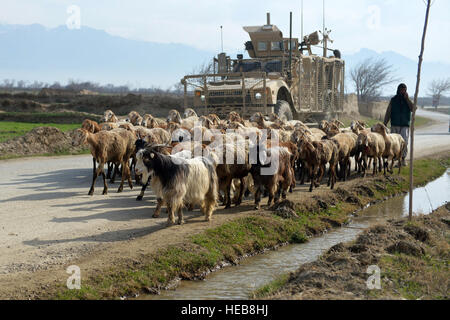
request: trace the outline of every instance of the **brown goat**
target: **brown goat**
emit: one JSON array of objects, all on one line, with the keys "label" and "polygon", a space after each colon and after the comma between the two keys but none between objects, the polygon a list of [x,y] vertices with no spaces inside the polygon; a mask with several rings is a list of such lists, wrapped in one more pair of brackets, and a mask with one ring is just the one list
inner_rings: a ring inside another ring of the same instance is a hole
[{"label": "brown goat", "polygon": [[122,179],[119,187],[118,192],[122,192],[125,176],[127,176],[130,188],[132,189],[131,177],[128,163],[131,155],[134,149],[134,145],[130,146],[129,141],[133,140],[132,132],[122,129],[122,132],[112,131],[103,131],[93,134],[84,129],[77,129],[75,134],[74,143],[77,144],[83,144],[88,143],[93,157],[99,164],[93,176],[91,187],[88,194],[93,196],[95,182],[98,176],[101,174],[103,178],[104,185],[103,194],[107,194],[108,186],[107,188],[106,177],[104,171],[104,165],[109,161],[118,165],[122,165]]},{"label": "brown goat", "polygon": [[[273,200],[276,204],[279,200],[281,195],[283,199],[286,199],[287,191],[292,184],[295,183],[295,179],[290,161],[291,155],[287,148],[281,147],[263,148],[262,154],[266,154],[266,159],[260,159],[259,153],[260,155],[259,144],[256,148],[258,156],[257,157],[257,163],[252,165],[250,172],[254,181],[255,195],[255,209],[260,210],[260,205],[261,197],[264,187],[268,192],[268,206],[270,206]],[[277,167],[273,168],[272,166],[276,164],[274,161],[277,157]],[[268,173],[261,170],[266,170],[271,168]],[[272,169],[275,172],[270,172]]]},{"label": "brown goat", "polygon": [[95,121],[89,119],[85,119],[80,127],[92,133],[96,133],[100,131],[101,129],[98,123]]},{"label": "brown goat", "polygon": [[[309,191],[312,193],[313,187],[319,187],[324,175],[327,163],[329,163],[329,175],[328,184],[333,190],[336,179],[336,167],[339,158],[338,149],[335,143],[330,140],[322,140],[320,141],[305,141],[300,148],[300,153],[305,155],[306,161],[308,166],[311,179],[311,183]],[[316,179],[320,168],[320,173],[316,183]]]}]

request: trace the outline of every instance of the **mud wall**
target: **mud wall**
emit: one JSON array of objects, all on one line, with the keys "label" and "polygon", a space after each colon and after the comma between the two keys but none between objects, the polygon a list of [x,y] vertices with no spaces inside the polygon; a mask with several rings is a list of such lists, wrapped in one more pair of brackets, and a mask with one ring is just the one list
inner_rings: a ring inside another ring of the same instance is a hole
[{"label": "mud wall", "polygon": [[345,113],[352,116],[356,116],[360,114],[359,111],[358,104],[358,100],[356,95],[354,94],[349,94],[345,96],[344,103],[344,109]]},{"label": "mud wall", "polygon": [[360,114],[366,116],[376,119],[380,120],[384,120],[384,118],[389,102],[387,101],[378,101],[376,102],[368,102],[370,103],[360,102],[358,105]]}]

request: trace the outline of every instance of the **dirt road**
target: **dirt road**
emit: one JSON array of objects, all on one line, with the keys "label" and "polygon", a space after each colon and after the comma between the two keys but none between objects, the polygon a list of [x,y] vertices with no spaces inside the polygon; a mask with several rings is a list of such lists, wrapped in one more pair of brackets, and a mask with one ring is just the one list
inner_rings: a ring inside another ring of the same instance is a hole
[{"label": "dirt road", "polygon": [[[102,179],[98,179],[93,197],[87,195],[91,180],[92,170],[92,157],[84,156],[34,158],[0,161],[0,294],[12,275],[56,268],[63,270],[63,266],[69,262],[94,252],[102,252],[106,255],[109,248],[119,245],[127,246],[130,239],[138,239],[151,233],[169,243],[184,235],[207,227],[207,223],[188,223],[202,220],[198,212],[187,213],[187,225],[165,229],[166,216],[164,212],[159,219],[151,219],[154,203],[154,199],[149,189],[142,203],[135,200],[140,188],[131,190],[125,185],[123,193],[116,193],[118,184],[110,185],[108,196],[102,196]],[[450,149],[450,135],[448,131],[448,115],[423,111],[418,111],[420,115],[432,118],[436,122],[433,126],[417,130],[416,143],[417,155],[423,156]],[[229,211],[217,210],[214,216],[213,225],[239,212],[249,211],[251,206],[243,206]]]}]

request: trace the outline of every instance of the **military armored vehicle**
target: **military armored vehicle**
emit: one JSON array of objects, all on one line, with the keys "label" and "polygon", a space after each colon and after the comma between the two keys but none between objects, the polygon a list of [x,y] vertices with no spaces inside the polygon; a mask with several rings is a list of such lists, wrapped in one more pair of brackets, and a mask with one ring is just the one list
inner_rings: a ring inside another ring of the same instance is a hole
[{"label": "military armored vehicle", "polygon": [[[225,118],[232,110],[247,118],[256,112],[262,112],[265,116],[274,113],[284,120],[298,119],[303,121],[318,120],[335,116],[343,111],[344,97],[344,74],[345,62],[341,59],[339,50],[332,50],[327,48],[327,41],[330,41],[328,31],[322,32],[323,55],[317,55],[312,53],[311,47],[319,44],[319,32],[315,32],[305,37],[300,44],[298,38],[292,38],[292,30],[288,38],[284,37],[282,32],[274,25],[270,24],[270,14],[268,12],[266,25],[259,26],[249,26],[242,28],[249,34],[250,40],[245,43],[245,47],[250,59],[243,59],[243,54],[238,54],[236,59],[232,59],[224,53],[218,54],[213,63],[213,73],[192,75],[185,76],[181,81],[184,86],[184,108],[193,107],[199,115],[213,113]],[[327,57],[327,51],[333,51],[333,56]]]}]

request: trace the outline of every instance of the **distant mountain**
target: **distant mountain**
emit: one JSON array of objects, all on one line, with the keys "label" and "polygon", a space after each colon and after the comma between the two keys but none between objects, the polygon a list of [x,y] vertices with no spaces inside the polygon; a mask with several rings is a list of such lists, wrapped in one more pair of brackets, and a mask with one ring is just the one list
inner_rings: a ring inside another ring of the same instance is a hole
[{"label": "distant mountain", "polygon": [[52,83],[56,81],[65,82],[70,79],[99,82],[103,84],[112,83],[117,85],[129,83],[134,86],[148,87],[153,86],[166,88],[179,81],[184,75],[213,57],[215,53],[199,50],[183,44],[167,44],[130,40],[111,35],[103,31],[86,27],[70,30],[65,26],[49,29],[37,24],[31,25],[0,25],[0,80],[7,78],[19,80],[38,80]]},{"label": "distant mountain", "polygon": [[[363,48],[357,53],[350,55],[343,54],[342,58],[346,61],[346,72],[347,76],[346,80],[346,84],[348,92],[353,92],[354,88],[350,79],[350,71],[358,64],[368,58],[378,59],[383,58],[394,67],[394,75],[400,79],[399,82],[404,82],[408,87],[408,92],[412,95],[415,90],[418,62],[418,60],[413,60],[392,51],[390,51],[379,53],[369,49]],[[432,80],[440,78],[446,78],[450,77],[450,65],[441,63],[423,61],[421,76],[421,87],[419,93],[420,96],[425,96],[427,93],[429,84]],[[383,94],[390,97],[396,93],[397,83],[385,88]]]},{"label": "distant mountain", "polygon": [[[0,81],[6,78],[18,80],[53,82],[58,81],[65,83],[69,79],[98,82],[102,84],[112,83],[116,85],[129,84],[134,87],[157,87],[166,88],[178,82],[183,76],[204,63],[211,60],[216,53],[200,50],[187,45],[177,44],[168,44],[131,40],[111,35],[103,31],[87,27],[71,30],[65,26],[49,29],[37,24],[31,25],[0,25]],[[391,51],[379,53],[368,49],[362,49],[354,54],[346,55],[344,49],[342,58],[345,59],[347,73],[346,84],[348,93],[354,91],[349,75],[350,70],[361,61],[368,57],[385,58],[396,70],[395,75],[408,85],[410,94],[414,89],[418,62]],[[448,77],[450,73],[450,65],[437,63],[423,62],[421,95],[425,95],[429,82],[437,78]],[[383,94],[390,96],[395,92],[396,84],[385,89]]]}]

